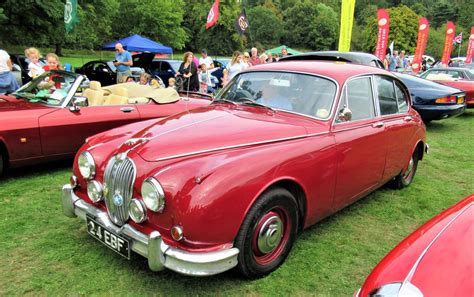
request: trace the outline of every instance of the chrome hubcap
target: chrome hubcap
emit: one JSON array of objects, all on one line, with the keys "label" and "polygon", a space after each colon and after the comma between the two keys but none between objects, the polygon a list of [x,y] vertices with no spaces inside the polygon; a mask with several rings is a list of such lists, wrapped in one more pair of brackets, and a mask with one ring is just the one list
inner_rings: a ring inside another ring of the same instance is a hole
[{"label": "chrome hubcap", "polygon": [[278,216],[271,216],[263,223],[259,231],[257,244],[260,251],[265,254],[270,252],[278,246],[282,238],[283,234],[283,224],[281,220]]},{"label": "chrome hubcap", "polygon": [[413,157],[412,156],[409,162],[407,170],[406,169],[404,176],[402,176],[406,179],[411,173],[413,169],[414,163]]}]

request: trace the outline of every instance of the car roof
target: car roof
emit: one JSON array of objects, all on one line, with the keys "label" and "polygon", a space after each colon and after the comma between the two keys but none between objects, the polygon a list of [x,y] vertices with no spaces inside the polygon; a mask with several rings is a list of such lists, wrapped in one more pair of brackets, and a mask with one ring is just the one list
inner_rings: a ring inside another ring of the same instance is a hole
[{"label": "car roof", "polygon": [[387,75],[396,78],[393,74],[386,70],[375,67],[358,64],[342,62],[301,60],[296,61],[287,61],[279,63],[260,64],[252,67],[245,71],[282,71],[299,72],[325,76],[335,79],[342,85],[349,77],[371,74],[378,74]]},{"label": "car roof", "polygon": [[359,52],[351,52],[329,51],[314,51],[316,52],[311,52],[294,55],[290,55],[285,57],[280,58],[280,61],[289,60],[297,60],[306,59],[310,60],[323,59],[326,57],[331,58],[338,58],[342,61],[346,60],[349,62],[365,61],[380,60],[374,55],[369,53]]},{"label": "car roof", "polygon": [[432,68],[425,70],[428,71],[464,71],[468,70],[467,68],[459,67],[451,67],[445,68],[440,67],[436,68]]}]

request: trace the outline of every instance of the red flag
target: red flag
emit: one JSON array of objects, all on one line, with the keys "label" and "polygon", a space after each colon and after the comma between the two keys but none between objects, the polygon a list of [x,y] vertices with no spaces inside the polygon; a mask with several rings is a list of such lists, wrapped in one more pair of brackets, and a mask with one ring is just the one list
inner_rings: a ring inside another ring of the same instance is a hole
[{"label": "red flag", "polygon": [[472,28],[471,26],[471,31],[469,41],[468,49],[465,62],[463,63],[468,64],[472,63],[472,59],[474,55],[474,25]]},{"label": "red flag", "polygon": [[418,33],[417,44],[414,57],[412,63],[412,71],[417,74],[420,70],[421,66],[422,58],[425,49],[428,36],[429,28],[429,23],[427,19],[425,18],[420,18],[418,22],[419,25],[418,29]]},{"label": "red flag", "polygon": [[217,23],[219,15],[219,0],[215,0],[215,1],[209,12],[207,17],[206,30],[212,26],[216,23]]},{"label": "red flag", "polygon": [[450,58],[453,45],[453,41],[455,33],[455,26],[453,22],[449,21],[447,22],[446,35],[443,53],[441,64],[446,65],[448,65]]},{"label": "red flag", "polygon": [[384,9],[379,9],[377,13],[378,21],[378,34],[376,46],[375,56],[377,56],[382,62],[385,58],[388,40],[389,28],[389,17],[388,12]]}]

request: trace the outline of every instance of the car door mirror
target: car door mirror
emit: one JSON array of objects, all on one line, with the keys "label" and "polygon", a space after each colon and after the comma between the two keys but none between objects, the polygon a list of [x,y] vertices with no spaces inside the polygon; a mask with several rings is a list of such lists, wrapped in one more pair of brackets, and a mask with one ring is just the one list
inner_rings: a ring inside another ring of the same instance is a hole
[{"label": "car door mirror", "polygon": [[338,116],[338,121],[340,122],[344,122],[351,121],[352,117],[352,112],[349,108],[345,107],[339,111]]},{"label": "car door mirror", "polygon": [[73,97],[72,106],[68,109],[72,112],[78,112],[80,111],[80,107],[83,107],[88,106],[88,102],[87,97],[81,96],[75,96],[77,97]]}]

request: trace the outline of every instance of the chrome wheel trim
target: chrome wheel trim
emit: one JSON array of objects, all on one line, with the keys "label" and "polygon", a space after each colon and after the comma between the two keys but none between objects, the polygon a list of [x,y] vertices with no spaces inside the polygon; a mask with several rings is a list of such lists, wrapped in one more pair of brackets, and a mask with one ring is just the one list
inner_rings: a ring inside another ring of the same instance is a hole
[{"label": "chrome wheel trim", "polygon": [[403,175],[403,179],[405,179],[405,180],[409,178],[413,171],[414,165],[414,161],[413,156],[412,156],[409,162],[408,167],[404,174]]},{"label": "chrome wheel trim", "polygon": [[279,245],[283,237],[283,223],[279,216],[275,215],[268,218],[262,225],[258,233],[257,245],[260,252],[264,254],[270,253],[272,251]]}]

